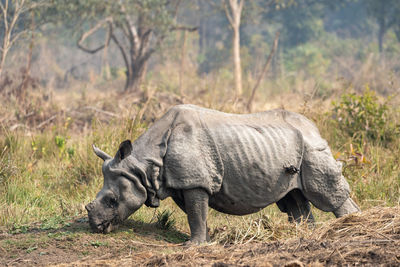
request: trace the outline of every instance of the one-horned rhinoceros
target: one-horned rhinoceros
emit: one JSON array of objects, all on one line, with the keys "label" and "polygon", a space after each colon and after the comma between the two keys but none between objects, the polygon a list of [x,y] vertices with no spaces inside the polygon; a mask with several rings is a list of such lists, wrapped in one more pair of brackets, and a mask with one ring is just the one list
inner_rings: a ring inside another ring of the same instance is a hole
[{"label": "one-horned rhinoceros", "polygon": [[289,215],[289,220],[313,219],[309,202],[319,209],[332,212],[338,217],[360,210],[349,196],[349,185],[341,173],[341,164],[334,159],[326,141],[322,139],[317,128],[310,120],[299,114],[283,110],[274,110],[253,114],[230,114],[191,105],[180,105],[172,108],[133,143],[128,140],[122,142],[116,155],[112,157],[94,146],[95,154],[104,160],[102,170],[104,177],[104,185],[94,201],[86,206],[91,227],[94,231],[107,233],[137,210],[144,204],[151,207],[158,207],[160,200],[171,197],[187,215],[191,233],[190,243],[201,243],[209,240],[206,223],[208,206],[226,214],[243,215],[256,212],[273,203],[277,203],[279,209]]}]

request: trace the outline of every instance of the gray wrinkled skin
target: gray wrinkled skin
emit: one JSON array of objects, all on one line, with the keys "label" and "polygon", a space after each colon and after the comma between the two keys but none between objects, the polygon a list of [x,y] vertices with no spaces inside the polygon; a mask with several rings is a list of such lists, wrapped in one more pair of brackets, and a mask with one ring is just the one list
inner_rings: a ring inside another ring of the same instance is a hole
[{"label": "gray wrinkled skin", "polygon": [[332,212],[338,217],[360,210],[349,196],[349,185],[341,173],[341,164],[334,159],[328,146],[313,123],[301,115],[283,110],[274,110],[253,114],[230,114],[191,105],[180,105],[172,108],[132,144],[129,140],[123,142],[113,158],[94,146],[94,152],[105,161],[103,167],[104,185],[94,201],[87,205],[90,225],[94,231],[107,233],[144,204],[151,207],[159,207],[159,201],[171,196],[178,206],[187,214],[191,233],[189,244],[199,244],[209,240],[207,229],[207,211],[209,207],[228,214],[243,215],[256,212],[273,203],[277,203],[281,211],[287,213],[290,221],[313,220],[309,203],[324,211]]}]

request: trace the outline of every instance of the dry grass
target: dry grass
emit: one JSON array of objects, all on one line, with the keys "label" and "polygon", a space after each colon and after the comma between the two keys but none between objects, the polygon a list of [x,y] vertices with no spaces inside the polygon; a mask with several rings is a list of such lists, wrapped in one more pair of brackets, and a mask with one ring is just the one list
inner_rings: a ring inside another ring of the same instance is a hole
[{"label": "dry grass", "polygon": [[178,248],[174,251],[161,253],[153,250],[145,250],[131,255],[116,259],[100,259],[83,261],[59,265],[63,266],[131,266],[134,262],[135,266],[326,266],[349,265],[378,266],[395,266],[400,264],[400,252],[399,248],[400,242],[400,206],[395,207],[376,207],[363,212],[330,221],[319,227],[307,238],[294,238],[286,239],[286,236],[276,241],[266,242],[246,242],[242,244],[224,246],[215,244],[188,248]]},{"label": "dry grass", "polygon": [[362,243],[366,240],[371,243],[390,242],[400,242],[400,206],[395,207],[374,207],[362,213],[357,213],[344,217],[338,219],[326,224],[315,233],[315,238],[319,240],[332,240],[343,244],[350,241],[356,243]]}]

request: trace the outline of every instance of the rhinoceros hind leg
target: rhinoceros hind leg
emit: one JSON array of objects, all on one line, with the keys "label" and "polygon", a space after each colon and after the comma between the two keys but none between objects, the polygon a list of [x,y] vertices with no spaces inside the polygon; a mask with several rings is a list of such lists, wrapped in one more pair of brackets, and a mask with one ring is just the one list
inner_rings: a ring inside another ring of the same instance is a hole
[{"label": "rhinoceros hind leg", "polygon": [[280,210],[288,214],[288,218],[290,222],[295,222],[299,223],[303,220],[305,220],[309,223],[314,223],[314,218],[312,214],[310,204],[308,200],[304,196],[300,190],[295,189],[290,192],[283,198],[277,202],[277,204]]},{"label": "rhinoceros hind leg", "polygon": [[348,198],[339,208],[333,211],[334,215],[338,218],[343,216],[349,214],[360,211],[360,209],[354,201],[350,198]]}]

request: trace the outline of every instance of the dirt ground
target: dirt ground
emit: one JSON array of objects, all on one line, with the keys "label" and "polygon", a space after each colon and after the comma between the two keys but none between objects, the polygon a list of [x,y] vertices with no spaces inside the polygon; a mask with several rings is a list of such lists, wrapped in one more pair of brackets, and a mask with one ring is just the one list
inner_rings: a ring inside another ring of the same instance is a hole
[{"label": "dirt ground", "polygon": [[107,235],[91,233],[85,217],[59,223],[62,227],[33,225],[26,228],[21,228],[0,232],[0,265],[5,266],[46,266],[50,265],[65,266],[218,266],[327,266],[350,265],[375,266],[400,266],[400,207],[380,207],[368,210],[361,213],[330,221],[324,225],[317,228],[309,239],[299,238],[294,237],[289,239],[267,242],[252,242],[236,245],[227,245],[211,244],[194,247],[183,247],[176,242],[188,236],[173,230],[155,230],[154,225],[145,225],[130,221],[124,224],[117,232]]}]

